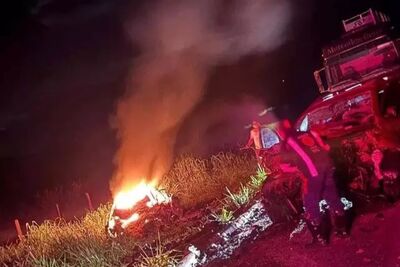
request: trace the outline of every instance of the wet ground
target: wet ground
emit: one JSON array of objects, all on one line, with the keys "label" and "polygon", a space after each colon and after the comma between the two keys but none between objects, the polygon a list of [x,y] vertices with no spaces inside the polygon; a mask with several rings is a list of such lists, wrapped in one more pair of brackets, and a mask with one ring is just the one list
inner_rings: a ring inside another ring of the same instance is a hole
[{"label": "wet ground", "polygon": [[264,233],[258,238],[242,246],[229,260],[221,262],[214,262],[208,266],[289,266],[294,266],[298,267],[305,266],[333,266],[337,267],[346,266],[382,266],[393,267],[400,266],[400,201],[395,204],[379,203],[370,202],[369,207],[364,207],[364,211],[356,216],[352,228],[351,237],[344,239],[333,239],[329,245],[325,247],[318,247],[308,248],[305,246],[311,239],[311,235],[306,231],[289,241],[289,235],[294,226],[287,224],[275,225]]}]

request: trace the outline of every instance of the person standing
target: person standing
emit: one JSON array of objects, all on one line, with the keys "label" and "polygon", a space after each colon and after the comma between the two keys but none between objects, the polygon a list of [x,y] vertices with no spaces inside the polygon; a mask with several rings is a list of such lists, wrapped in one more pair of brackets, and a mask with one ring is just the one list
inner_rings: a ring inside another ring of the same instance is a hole
[{"label": "person standing", "polygon": [[[318,243],[324,245],[328,243],[330,234],[330,221],[326,209],[329,209],[329,214],[332,218],[333,225],[335,234],[339,236],[348,236],[346,217],[345,219],[345,206],[340,199],[334,179],[334,165],[329,153],[330,148],[328,144],[324,143],[318,133],[312,131],[304,132],[294,132],[290,125],[287,121],[275,130],[281,140],[283,149],[282,154],[282,160],[293,164],[302,172],[305,177],[305,182],[303,186],[303,195],[304,219],[313,237],[313,243]],[[287,167],[283,171],[287,170]]]},{"label": "person standing", "polygon": [[262,162],[261,151],[263,147],[262,145],[261,136],[261,125],[259,122],[255,121],[253,121],[252,124],[249,139],[247,143],[244,147],[244,149],[248,149],[251,148],[252,145],[254,145],[254,149],[257,159],[257,160],[260,164]]}]

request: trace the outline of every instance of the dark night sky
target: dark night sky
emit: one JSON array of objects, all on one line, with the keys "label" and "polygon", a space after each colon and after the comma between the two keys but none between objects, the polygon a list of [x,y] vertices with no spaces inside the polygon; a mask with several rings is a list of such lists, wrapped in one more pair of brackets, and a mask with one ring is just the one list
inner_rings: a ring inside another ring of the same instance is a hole
[{"label": "dark night sky", "polygon": [[[21,203],[21,195],[29,197],[39,190],[79,179],[95,182],[98,188],[106,188],[112,169],[112,160],[116,146],[114,134],[109,126],[110,115],[114,110],[116,101],[123,91],[125,81],[135,50],[125,37],[122,26],[122,18],[127,14],[126,10],[135,10],[141,1],[114,0],[78,0],[26,1],[8,0],[1,3],[0,70],[0,218],[7,204],[6,199]],[[341,32],[341,19],[351,16],[372,7],[388,13],[398,26],[400,17],[399,1],[377,0],[373,1],[349,0],[294,0],[294,17],[290,28],[288,41],[276,51],[262,56],[251,56],[231,65],[217,67],[210,78],[208,92],[202,105],[206,107],[211,102],[218,100],[234,101],[235,97],[245,94],[251,94],[261,98],[271,105],[282,106],[287,105],[292,115],[301,112],[318,94],[313,82],[312,71],[320,66],[320,49],[322,45],[339,36]]]}]

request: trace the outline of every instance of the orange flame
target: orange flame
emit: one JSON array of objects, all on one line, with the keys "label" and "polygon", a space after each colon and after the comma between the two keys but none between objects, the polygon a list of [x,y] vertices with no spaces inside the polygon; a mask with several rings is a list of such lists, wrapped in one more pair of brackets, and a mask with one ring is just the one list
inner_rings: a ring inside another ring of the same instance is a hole
[{"label": "orange flame", "polygon": [[122,210],[131,209],[138,202],[142,200],[146,197],[148,197],[149,201],[147,204],[148,207],[151,207],[157,204],[170,202],[170,197],[166,194],[156,189],[155,185],[157,181],[147,183],[143,181],[129,190],[123,190],[118,193],[117,194],[114,199],[114,203],[115,209]]},{"label": "orange flame", "polygon": [[[144,180],[135,186],[127,187],[131,189],[123,190],[116,194],[113,205],[111,209],[110,215],[107,228],[108,232],[111,237],[115,237],[118,235],[115,231],[115,226],[119,223],[122,229],[126,229],[131,223],[138,221],[141,215],[133,210],[134,206],[140,201],[141,201],[147,197],[148,199],[146,206],[150,208],[156,205],[171,202],[172,197],[163,190],[156,189],[157,179],[155,179],[151,182],[147,184]],[[127,218],[122,218],[118,215],[114,215],[116,210],[131,210],[132,214]]]}]

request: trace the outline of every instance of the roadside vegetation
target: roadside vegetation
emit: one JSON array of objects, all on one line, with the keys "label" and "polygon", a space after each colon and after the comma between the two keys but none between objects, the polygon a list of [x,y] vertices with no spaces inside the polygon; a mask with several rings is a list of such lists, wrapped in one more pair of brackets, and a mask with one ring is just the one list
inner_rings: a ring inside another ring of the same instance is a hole
[{"label": "roadside vegetation", "polygon": [[245,185],[241,184],[239,190],[238,188],[238,193],[232,193],[230,189],[226,186],[226,191],[225,198],[221,201],[222,207],[220,211],[211,215],[214,220],[223,224],[228,222],[235,218],[234,214],[237,210],[243,206],[248,204],[261,189],[268,176],[268,172],[262,168],[258,167],[256,175],[251,175],[249,181]]},{"label": "roadside vegetation", "polygon": [[184,156],[177,159],[171,169],[163,179],[160,186],[176,197],[184,208],[190,208],[199,206],[214,200],[223,198],[225,193],[225,189],[236,190],[240,187],[241,183],[246,183],[251,175],[253,175],[257,167],[257,163],[254,157],[249,154],[237,154],[229,152],[214,155],[206,159],[202,159],[191,156]]},{"label": "roadside vegetation", "polygon": [[109,213],[110,205],[102,205],[95,211],[89,213],[82,218],[71,222],[67,222],[61,219],[50,221],[45,221],[39,225],[33,222],[28,227],[26,236],[16,244],[12,244],[8,246],[0,248],[0,261],[3,266],[109,266],[117,266],[121,264],[121,259],[128,255],[135,245],[132,241],[128,240],[118,243],[111,242],[106,235],[104,230]]},{"label": "roadside vegetation", "polygon": [[[23,239],[18,242],[0,248],[0,266],[125,266],[135,261],[135,266],[171,266],[178,261],[182,255],[179,251],[170,250],[166,244],[172,238],[179,239],[179,235],[184,234],[188,235],[200,231],[196,227],[174,226],[177,233],[158,233],[150,247],[145,245],[146,241],[126,236],[116,239],[109,238],[105,230],[110,210],[112,204],[106,204],[78,219],[67,221],[62,219],[48,220],[40,224],[33,222],[27,226],[27,233]],[[257,167],[256,161],[251,155],[228,153],[220,153],[204,160],[191,156],[186,156],[178,158],[160,183],[160,188],[163,188],[176,197],[184,209],[196,209],[218,199],[220,204],[219,212],[208,216],[221,223],[226,223],[233,219],[235,210],[241,205],[245,205],[260,188],[267,175],[263,170],[259,169],[256,175],[252,176]],[[133,251],[137,250],[140,260],[133,259]]]}]

